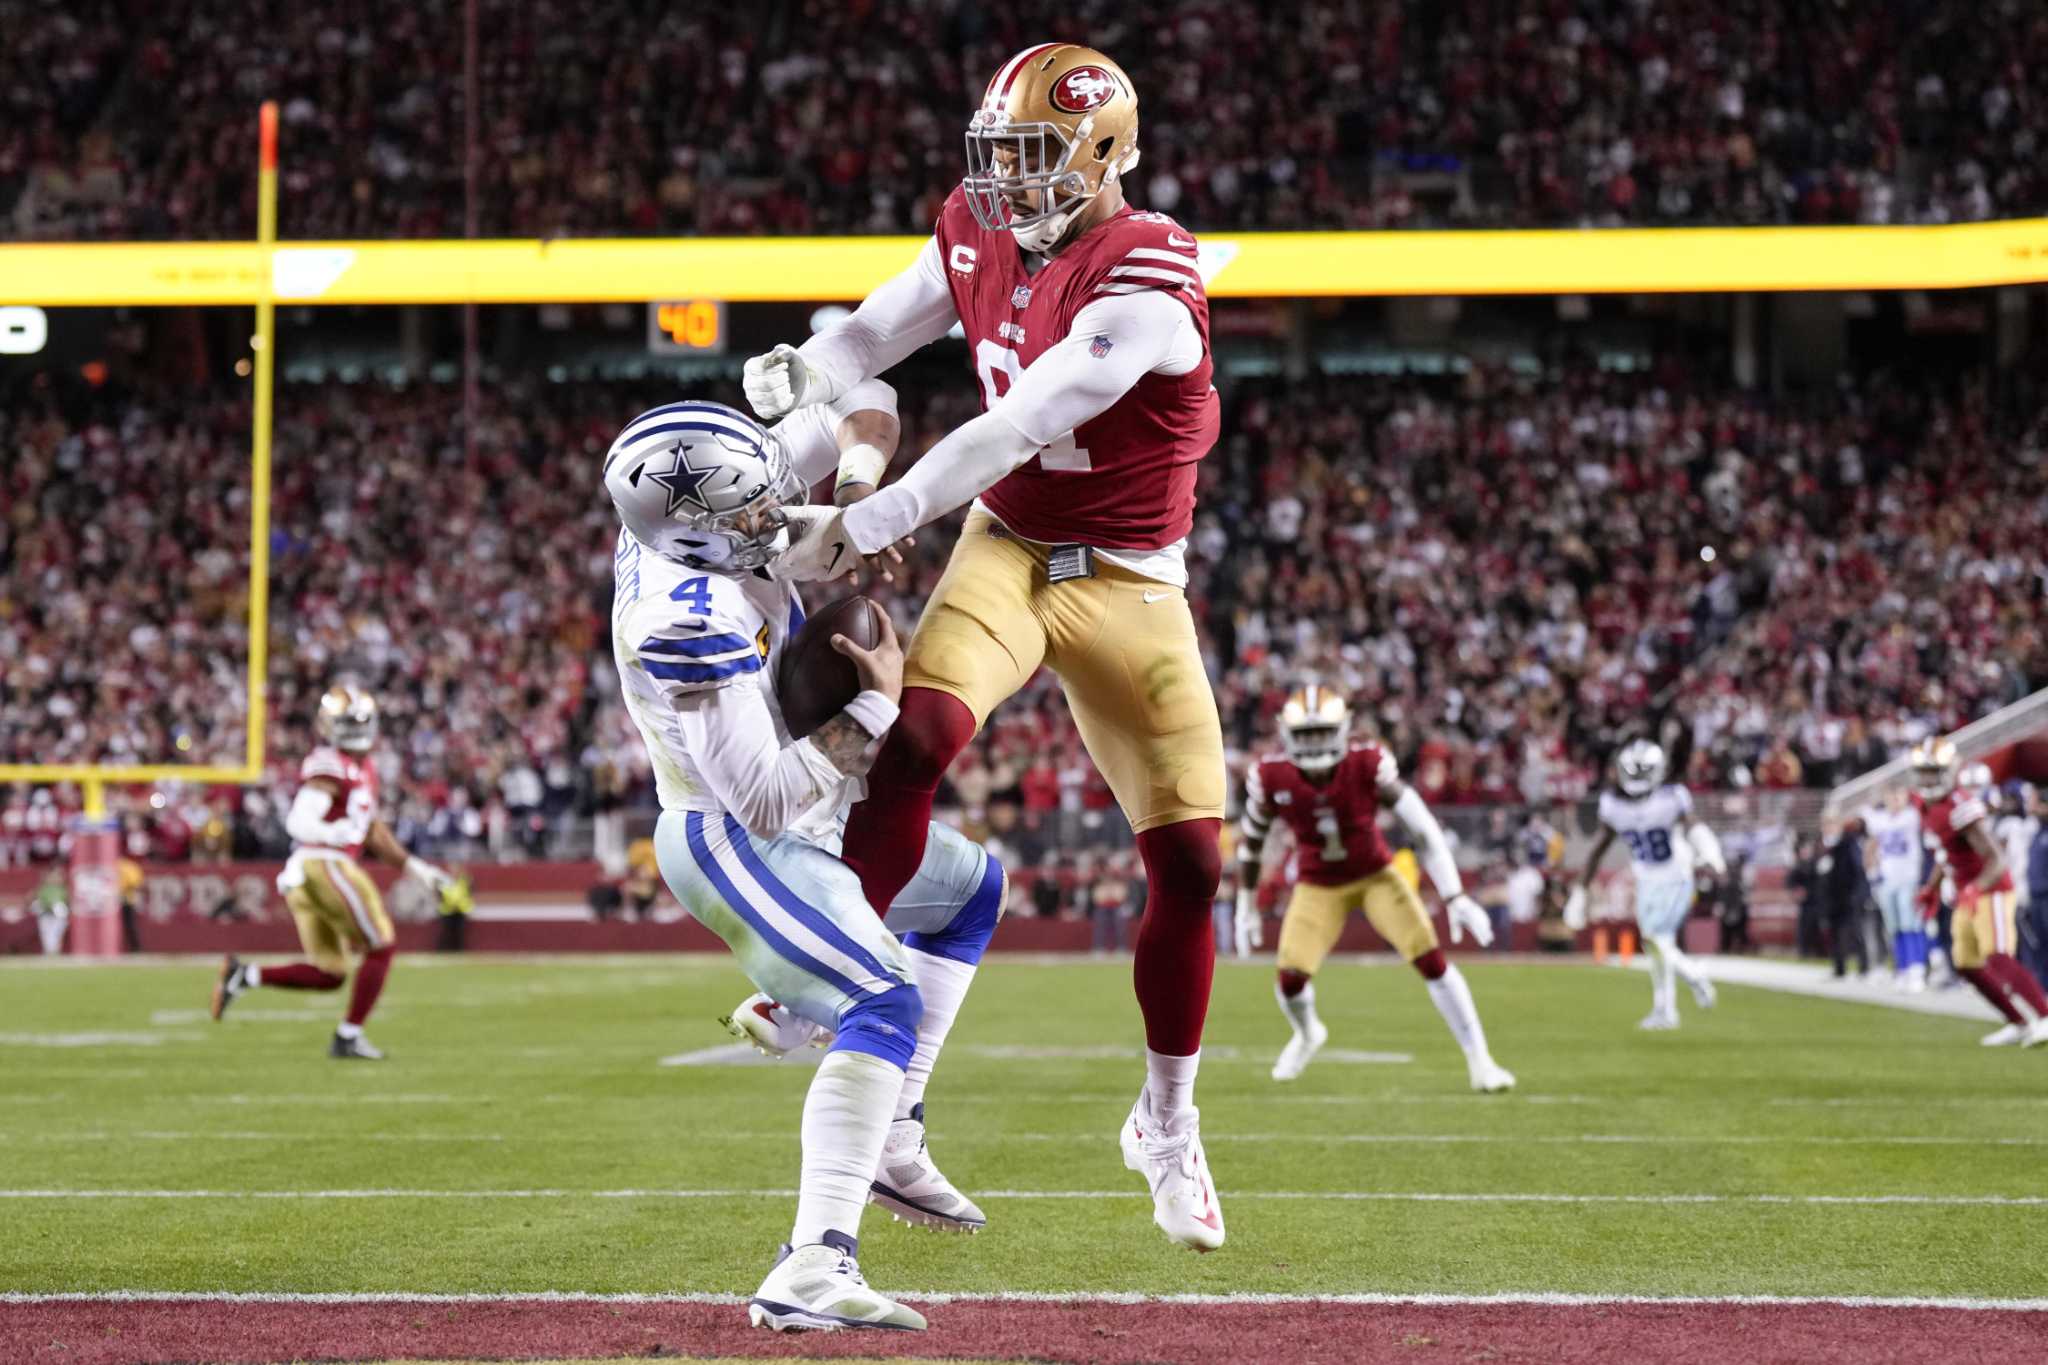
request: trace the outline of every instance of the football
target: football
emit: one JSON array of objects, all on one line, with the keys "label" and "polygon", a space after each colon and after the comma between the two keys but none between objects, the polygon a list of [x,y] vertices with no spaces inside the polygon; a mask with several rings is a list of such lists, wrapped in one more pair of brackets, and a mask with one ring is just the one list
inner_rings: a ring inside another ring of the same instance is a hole
[{"label": "football", "polygon": [[847,705],[862,689],[854,662],[831,646],[833,635],[844,635],[863,648],[873,648],[881,638],[880,607],[868,597],[856,594],[822,607],[785,645],[776,670],[776,687],[784,719],[793,738],[806,738]]}]

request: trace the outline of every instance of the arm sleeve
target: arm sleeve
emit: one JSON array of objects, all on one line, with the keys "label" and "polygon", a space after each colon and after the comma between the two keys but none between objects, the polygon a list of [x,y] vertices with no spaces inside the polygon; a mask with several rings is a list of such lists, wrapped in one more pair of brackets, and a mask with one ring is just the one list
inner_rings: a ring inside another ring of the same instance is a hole
[{"label": "arm sleeve", "polygon": [[841,455],[838,431],[840,422],[860,411],[881,411],[894,418],[899,412],[894,388],[880,380],[868,379],[854,385],[832,403],[798,408],[775,427],[775,431],[806,489],[835,474]]},{"label": "arm sleeve", "polygon": [[863,379],[885,372],[915,351],[944,335],[958,319],[936,236],[928,240],[911,267],[874,289],[850,317],[805,343],[798,351],[806,362],[832,379],[835,390],[845,391]]},{"label": "arm sleeve", "polygon": [[1724,853],[1714,832],[1702,822],[1693,822],[1688,831],[1688,837],[1699,863],[1707,868],[1717,876],[1725,876],[1727,869]]},{"label": "arm sleeve", "polygon": [[346,842],[345,821],[330,821],[325,817],[334,804],[332,795],[312,785],[301,785],[285,818],[285,832],[296,842],[311,844],[337,844]]},{"label": "arm sleeve", "polygon": [[1242,866],[1256,870],[1261,865],[1264,842],[1270,833],[1272,816],[1259,767],[1254,763],[1247,776],[1244,806],[1240,821],[1239,861]]},{"label": "arm sleeve", "polygon": [[869,555],[976,497],[1056,438],[1105,412],[1149,372],[1177,362],[1194,327],[1187,307],[1157,290],[1101,298],[1082,307],[1066,337],[1038,357],[988,410],[945,437],[898,481],[849,509],[843,524],[857,551]]},{"label": "arm sleeve", "polygon": [[1406,786],[1393,807],[1394,812],[1415,842],[1418,859],[1441,898],[1447,902],[1465,892],[1454,856],[1441,826],[1418,793]]},{"label": "arm sleeve", "polygon": [[766,839],[781,833],[801,814],[845,780],[845,776],[807,738],[781,747],[768,700],[756,677],[745,677],[722,686],[689,694],[675,708],[689,753],[720,805],[737,818],[750,833]]}]

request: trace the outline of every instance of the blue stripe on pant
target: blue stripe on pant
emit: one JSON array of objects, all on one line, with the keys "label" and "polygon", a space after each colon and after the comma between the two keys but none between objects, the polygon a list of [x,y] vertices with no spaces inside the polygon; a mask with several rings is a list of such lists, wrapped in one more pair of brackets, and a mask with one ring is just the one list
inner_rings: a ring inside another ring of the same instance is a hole
[{"label": "blue stripe on pant", "polygon": [[969,965],[979,963],[1003,910],[1007,879],[1002,865],[982,847],[950,827],[934,822],[929,828],[925,852],[917,872],[889,908],[886,923],[908,948]]},{"label": "blue stripe on pant", "polygon": [[1694,898],[1694,886],[1690,878],[1638,879],[1635,892],[1636,917],[1641,934],[1647,938],[1676,938],[1690,912]]},{"label": "blue stripe on pant", "polygon": [[658,823],[654,842],[663,877],[686,910],[727,943],[756,987],[813,1022],[837,1031],[836,1049],[864,1051],[903,1067],[913,1053],[922,1004],[900,945],[869,906],[851,869],[822,848],[787,835],[771,840],[756,839],[730,819],[693,812],[666,811]]}]

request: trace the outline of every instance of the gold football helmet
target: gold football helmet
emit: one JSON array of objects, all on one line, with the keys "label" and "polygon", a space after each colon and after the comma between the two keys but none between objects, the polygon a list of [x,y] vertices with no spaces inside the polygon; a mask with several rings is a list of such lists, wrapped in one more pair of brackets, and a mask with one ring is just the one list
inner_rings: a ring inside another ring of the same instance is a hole
[{"label": "gold football helmet", "polygon": [[1294,691],[1283,706],[1279,723],[1283,747],[1289,759],[1305,772],[1327,771],[1341,761],[1348,749],[1352,716],[1348,704],[1336,690],[1316,684],[1308,684]]},{"label": "gold football helmet", "polygon": [[1095,49],[1067,43],[1044,43],[1014,55],[994,76],[965,133],[968,171],[962,186],[975,219],[986,231],[1009,230],[1024,249],[1044,253],[1060,243],[1095,196],[1138,164],[1136,94],[1127,74],[1113,60]]},{"label": "gold football helmet", "polygon": [[341,683],[330,688],[320,699],[316,721],[316,731],[324,741],[347,752],[364,753],[373,747],[377,733],[378,710],[376,701],[369,693],[351,684]]},{"label": "gold football helmet", "polygon": [[1957,786],[1960,760],[1955,744],[1945,738],[1930,738],[1914,746],[1908,759],[1914,788],[1926,799],[1937,800],[1947,796]]}]

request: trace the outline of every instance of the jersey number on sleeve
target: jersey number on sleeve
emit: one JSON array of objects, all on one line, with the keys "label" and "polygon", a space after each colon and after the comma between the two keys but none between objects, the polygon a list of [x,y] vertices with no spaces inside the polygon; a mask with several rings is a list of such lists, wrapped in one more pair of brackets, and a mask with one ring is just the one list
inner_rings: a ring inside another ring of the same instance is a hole
[{"label": "jersey number on sleeve", "polygon": [[709,613],[711,603],[711,593],[708,576],[701,576],[680,582],[670,593],[671,600],[683,603],[692,611],[699,614]]},{"label": "jersey number on sleeve", "polygon": [[[1015,349],[983,338],[976,346],[975,354],[977,374],[983,389],[985,406],[992,406],[1020,378],[1023,367]],[[1088,471],[1092,468],[1089,451],[1076,445],[1071,429],[1038,451],[1035,457],[1043,469],[1060,472]],[[996,378],[999,374],[1004,377],[999,385]]]},{"label": "jersey number on sleeve", "polygon": [[1325,809],[1317,814],[1317,830],[1323,839],[1321,855],[1325,862],[1341,862],[1347,857],[1347,851],[1342,839],[1342,830],[1337,812]]}]

